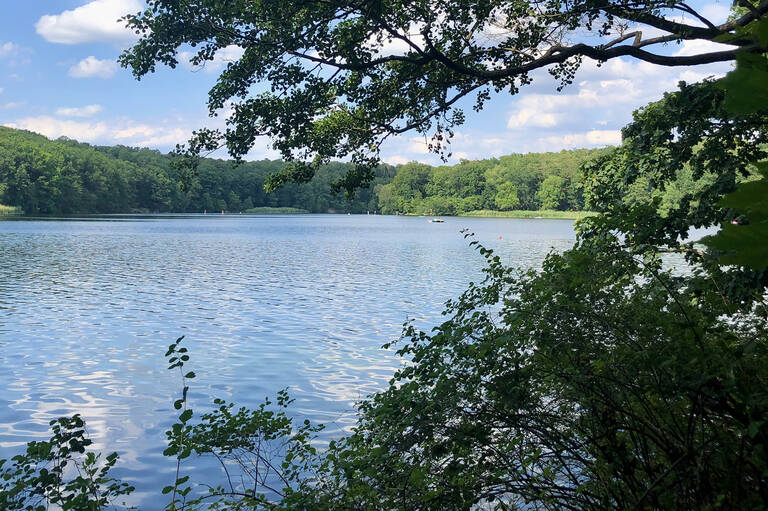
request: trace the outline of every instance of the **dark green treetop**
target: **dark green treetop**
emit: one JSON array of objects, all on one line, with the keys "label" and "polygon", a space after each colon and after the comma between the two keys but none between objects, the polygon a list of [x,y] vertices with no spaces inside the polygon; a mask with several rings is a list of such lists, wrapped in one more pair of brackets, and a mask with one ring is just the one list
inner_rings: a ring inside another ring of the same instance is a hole
[{"label": "dark green treetop", "polygon": [[[195,47],[191,63],[199,66],[214,59],[219,50],[233,45],[243,49],[242,57],[228,64],[209,93],[208,108],[213,116],[231,102],[233,111],[225,130],[202,129],[195,134],[187,148],[192,156],[224,145],[234,158],[247,154],[257,136],[268,135],[283,158],[294,163],[273,177],[267,187],[310,180],[317,166],[334,158],[348,158],[357,166],[336,184],[349,191],[370,180],[381,144],[392,136],[415,130],[429,138],[429,149],[446,157],[454,127],[463,123],[462,99],[471,98],[474,110],[482,109],[494,91],[514,93],[531,81],[531,72],[546,68],[563,86],[571,82],[583,58],[605,61],[623,56],[665,66],[693,65],[733,60],[737,52],[759,51],[752,38],[739,36],[739,30],[768,13],[768,0],[758,4],[743,0],[744,14],[717,26],[688,4],[654,0],[639,2],[623,0],[470,1],[460,0],[300,0],[287,2],[268,0],[148,0],[145,11],[124,19],[142,38],[121,56],[120,62],[139,78],[154,71],[158,64],[178,66],[181,49]],[[665,54],[659,44],[685,40],[719,40],[730,48],[682,56]],[[674,21],[681,15],[696,17],[696,24]]]}]

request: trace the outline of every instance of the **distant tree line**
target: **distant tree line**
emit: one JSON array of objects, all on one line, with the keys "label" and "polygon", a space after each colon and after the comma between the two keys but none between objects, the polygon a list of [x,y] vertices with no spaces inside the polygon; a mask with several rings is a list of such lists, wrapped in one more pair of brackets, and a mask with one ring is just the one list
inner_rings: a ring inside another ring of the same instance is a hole
[{"label": "distant tree line", "polygon": [[[289,183],[270,193],[263,188],[268,176],[284,168],[285,163],[273,159],[237,164],[227,160],[202,158],[195,173],[186,172],[173,165],[172,156],[148,149],[95,146],[64,138],[53,141],[30,132],[0,127],[0,204],[17,207],[29,214],[192,212],[243,212],[253,208],[295,208],[314,213],[340,212],[361,213],[378,211],[385,214],[458,215],[480,210],[544,210],[577,211],[586,209],[584,193],[584,168],[610,153],[611,149],[583,149],[546,153],[514,154],[497,158],[471,161],[463,160],[456,165],[432,166],[416,162],[398,166],[381,165],[371,186],[356,191],[352,200],[332,190],[332,183],[344,177],[351,167],[348,163],[336,162],[323,166],[312,181],[306,184]],[[677,182],[663,191],[653,189],[646,178],[638,180],[625,194],[625,202],[636,203],[657,200],[661,211],[673,210],[686,194],[703,185],[691,177],[689,168],[679,170]]]},{"label": "distant tree line", "polygon": [[[256,207],[293,207],[316,213],[337,212],[362,213],[377,210],[377,200],[372,187],[357,191],[352,200],[331,191],[331,183],[345,175],[350,164],[334,163],[324,166],[312,182],[304,185],[289,184],[272,193],[265,193],[264,183],[268,176],[282,168],[283,162],[265,160],[234,165],[231,161],[207,158],[201,160],[197,170],[191,177],[172,165],[172,157],[154,150],[125,147],[100,147],[65,139],[51,140],[29,132],[0,127],[0,204],[20,207],[26,214],[47,214],[161,212],[244,211]],[[374,185],[390,182],[395,173],[395,167],[383,165],[378,168]]]},{"label": "distant tree line", "polygon": [[606,149],[589,150],[581,149],[554,153],[515,154],[498,158],[475,161],[464,160],[457,165],[433,167],[415,162],[401,166],[391,183],[377,186],[379,205],[383,213],[426,214],[436,214],[445,215],[466,213],[477,210],[583,210],[584,206],[581,165],[599,155],[606,153]]},{"label": "distant tree line", "polygon": [[387,214],[460,214],[478,210],[584,210],[580,165],[605,153],[605,149],[564,151],[553,153],[517,154],[496,158],[435,167],[415,162],[395,167],[381,164],[372,186],[357,191],[352,200],[332,191],[331,184],[345,175],[350,168],[350,164],[337,162],[324,166],[309,184],[289,184],[269,194],[263,189],[267,177],[283,168],[284,162],[265,160],[234,165],[231,161],[202,158],[196,172],[190,176],[172,165],[173,157],[155,150],[116,146],[112,147],[94,146],[64,138],[53,141],[30,132],[0,127],[0,204],[19,207],[28,214],[41,214],[246,211],[252,208],[299,208],[313,213],[342,212],[360,213],[377,211]]}]

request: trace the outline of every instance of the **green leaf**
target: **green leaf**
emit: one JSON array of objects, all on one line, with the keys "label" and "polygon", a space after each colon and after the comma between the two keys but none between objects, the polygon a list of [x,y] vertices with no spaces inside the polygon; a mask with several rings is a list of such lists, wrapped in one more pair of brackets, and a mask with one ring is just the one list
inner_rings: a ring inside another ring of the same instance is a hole
[{"label": "green leaf", "polygon": [[185,423],[193,416],[193,412],[191,409],[187,409],[189,410],[185,410],[181,415],[180,413],[179,420],[180,422]]},{"label": "green leaf", "polygon": [[743,66],[730,73],[722,80],[721,86],[727,90],[725,106],[728,111],[736,115],[748,115],[760,109],[765,109],[768,102],[768,72],[765,68],[766,66],[764,57],[749,54],[749,57],[743,57],[739,59]]},{"label": "green leaf", "polygon": [[723,224],[720,231],[715,235],[704,238],[702,242],[712,250],[721,252],[720,259],[722,264],[744,266],[759,270],[768,267],[768,179],[765,175],[768,163],[762,161],[758,166],[765,176],[760,180],[741,183],[735,192],[727,195],[720,202],[721,206],[730,208],[740,214],[741,220]]}]

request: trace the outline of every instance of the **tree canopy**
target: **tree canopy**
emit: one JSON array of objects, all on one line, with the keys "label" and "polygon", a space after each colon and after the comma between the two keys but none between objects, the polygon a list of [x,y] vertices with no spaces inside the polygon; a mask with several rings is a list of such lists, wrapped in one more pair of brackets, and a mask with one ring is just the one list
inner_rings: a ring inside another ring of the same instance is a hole
[{"label": "tree canopy", "polygon": [[[263,186],[269,175],[284,168],[285,162],[264,160],[234,165],[232,161],[209,158],[199,159],[196,173],[191,174],[176,166],[174,157],[154,150],[116,146],[112,147],[94,146],[68,139],[51,140],[29,132],[0,127],[0,203],[18,207],[28,214],[194,212],[242,212],[255,207],[292,207],[315,213],[340,212],[364,213],[378,210],[378,199],[372,186],[359,190],[349,199],[331,191],[331,183],[340,178],[351,168],[350,164],[333,162],[320,168],[314,182],[299,185],[290,184],[272,193],[266,193]],[[386,164],[375,168],[374,186],[390,182],[396,169]]]},{"label": "tree canopy", "polygon": [[[754,38],[741,36],[743,28],[768,13],[768,1],[739,0],[740,14],[722,25],[711,22],[703,13],[685,2],[609,0],[542,1],[388,0],[300,0],[281,3],[269,0],[148,0],[145,11],[125,17],[127,24],[142,38],[119,58],[139,78],[154,71],[158,65],[178,66],[181,51],[193,46],[192,64],[203,65],[226,47],[241,47],[243,56],[228,64],[209,93],[208,108],[212,116],[231,104],[232,114],[224,130],[200,129],[187,147],[191,155],[223,146],[236,158],[247,154],[257,136],[268,135],[285,160],[293,162],[267,182],[272,188],[288,181],[308,181],[317,167],[333,158],[349,158],[356,166],[336,184],[349,191],[371,180],[381,144],[392,136],[416,130],[429,138],[429,149],[447,156],[454,128],[464,122],[465,97],[474,109],[481,110],[494,92],[516,93],[531,81],[531,72],[545,68],[563,86],[571,82],[584,58],[603,61],[626,56],[662,66],[682,66],[734,60],[737,53],[761,52]],[[727,45],[725,49],[705,49],[691,55],[672,55],[664,51],[664,42],[717,41]]]},{"label": "tree canopy", "polygon": [[[372,212],[411,214],[462,214],[483,209],[541,209],[540,189],[552,175],[561,178],[562,200],[551,209],[572,210],[583,209],[581,164],[607,152],[603,150],[577,150],[509,156],[435,167],[415,162],[395,167],[381,164],[376,170],[372,185],[356,190],[353,196],[345,198],[332,190],[332,183],[353,168],[350,163],[332,162],[319,168],[311,183],[289,184],[268,193],[263,189],[269,175],[285,168],[285,162],[264,160],[235,164],[231,161],[200,157],[195,174],[179,169],[177,158],[154,150],[116,146],[93,146],[67,139],[51,140],[29,132],[0,127],[0,203],[17,207],[29,214],[192,212],[242,212],[254,208],[290,207],[314,213],[341,212],[361,213]],[[496,190],[505,191],[503,200]]]},{"label": "tree canopy", "polygon": [[376,188],[382,213],[453,215],[470,213],[479,210],[539,210],[544,209],[577,211],[584,210],[582,165],[608,153],[610,149],[580,149],[560,152],[517,154],[482,160],[463,160],[455,165],[433,167],[414,162],[400,166],[391,182],[381,184]]}]

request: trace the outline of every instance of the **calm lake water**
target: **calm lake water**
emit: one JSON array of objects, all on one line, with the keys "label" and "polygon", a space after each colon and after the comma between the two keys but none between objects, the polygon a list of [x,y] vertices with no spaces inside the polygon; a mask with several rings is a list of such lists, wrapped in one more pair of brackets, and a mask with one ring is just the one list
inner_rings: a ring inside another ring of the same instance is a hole
[{"label": "calm lake water", "polygon": [[[398,338],[404,321],[414,319],[423,329],[439,324],[444,301],[458,295],[480,272],[483,260],[458,231],[467,227],[511,265],[536,267],[550,249],[564,250],[574,242],[571,220],[447,218],[445,224],[431,224],[424,218],[373,216],[304,215],[300,216],[164,216],[0,221],[0,459],[18,453],[28,441],[48,438],[48,420],[80,412],[97,449],[117,450],[122,459],[114,473],[135,485],[138,491],[127,501],[149,511],[164,507],[157,499],[161,487],[172,482],[175,464],[162,456],[166,430],[176,416],[171,404],[179,392],[178,373],[169,373],[163,356],[169,344],[183,334],[192,358],[189,367],[197,373],[190,394],[192,407],[201,412],[216,396],[253,407],[286,386],[296,400],[290,413],[328,424],[325,437],[339,436],[354,419],[353,404],[361,398],[383,387],[400,361],[380,345]],[[206,481],[217,477],[192,459],[189,464],[193,477],[207,470]]]}]

